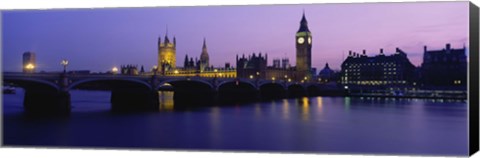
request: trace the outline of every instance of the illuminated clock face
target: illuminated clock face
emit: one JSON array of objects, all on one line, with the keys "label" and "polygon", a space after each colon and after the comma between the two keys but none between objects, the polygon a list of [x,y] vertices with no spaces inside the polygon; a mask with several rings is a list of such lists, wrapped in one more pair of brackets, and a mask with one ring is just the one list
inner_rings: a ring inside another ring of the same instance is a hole
[{"label": "illuminated clock face", "polygon": [[297,42],[300,44],[302,44],[306,41],[305,40],[303,37],[299,37],[301,38],[298,38]]},{"label": "illuminated clock face", "polygon": [[308,39],[308,43],[311,44],[312,42],[312,40],[310,36]]}]

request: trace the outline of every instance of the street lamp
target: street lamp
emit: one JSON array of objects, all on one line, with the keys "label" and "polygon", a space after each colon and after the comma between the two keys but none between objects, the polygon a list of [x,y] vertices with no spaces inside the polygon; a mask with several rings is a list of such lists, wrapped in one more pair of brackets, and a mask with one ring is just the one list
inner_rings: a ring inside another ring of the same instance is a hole
[{"label": "street lamp", "polygon": [[66,73],[66,68],[69,63],[68,60],[64,59],[61,61],[61,64],[64,68],[64,73]]},{"label": "street lamp", "polygon": [[28,64],[24,67],[30,72],[36,67],[31,63]]},{"label": "street lamp", "polygon": [[153,75],[157,75],[156,74],[158,70],[158,66],[154,65],[152,71],[153,71]]},{"label": "street lamp", "polygon": [[118,68],[117,67],[113,67],[112,70],[113,74],[117,74],[118,70]]}]

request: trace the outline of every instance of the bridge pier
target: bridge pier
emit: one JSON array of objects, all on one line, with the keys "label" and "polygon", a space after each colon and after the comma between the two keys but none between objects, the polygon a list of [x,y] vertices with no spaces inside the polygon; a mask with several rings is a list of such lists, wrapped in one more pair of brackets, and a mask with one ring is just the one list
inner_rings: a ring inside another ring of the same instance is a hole
[{"label": "bridge pier", "polygon": [[25,91],[24,102],[24,110],[27,115],[53,116],[69,115],[71,106],[70,101],[70,93],[67,91],[41,91],[28,89]]},{"label": "bridge pier", "polygon": [[116,112],[120,112],[143,111],[155,111],[159,110],[159,99],[158,92],[156,91],[149,91],[129,90],[112,90],[111,95],[111,110]]}]

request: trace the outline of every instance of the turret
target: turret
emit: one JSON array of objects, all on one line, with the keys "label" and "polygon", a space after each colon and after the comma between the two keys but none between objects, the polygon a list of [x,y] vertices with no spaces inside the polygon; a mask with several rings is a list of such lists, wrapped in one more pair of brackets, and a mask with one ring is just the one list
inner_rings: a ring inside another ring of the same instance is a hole
[{"label": "turret", "polygon": [[189,66],[188,60],[188,56],[186,53],[184,61],[184,68],[190,67]]},{"label": "turret", "polygon": [[174,35],[173,40],[174,47],[176,47],[176,39]]},{"label": "turret", "polygon": [[170,43],[169,39],[168,38],[167,33],[164,38],[164,42],[165,44]]},{"label": "turret", "polygon": [[305,12],[303,11],[302,19],[301,19],[300,23],[300,27],[298,31],[296,32],[310,32],[308,28],[308,23],[305,16]]},{"label": "turret", "polygon": [[159,35],[158,40],[158,41],[157,45],[160,46],[161,42],[161,37]]}]

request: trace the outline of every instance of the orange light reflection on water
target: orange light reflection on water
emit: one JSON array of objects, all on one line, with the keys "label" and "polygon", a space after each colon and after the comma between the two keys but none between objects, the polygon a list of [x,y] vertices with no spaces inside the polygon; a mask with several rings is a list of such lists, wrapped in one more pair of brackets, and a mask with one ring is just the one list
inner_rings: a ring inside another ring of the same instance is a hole
[{"label": "orange light reflection on water", "polygon": [[302,111],[301,109],[302,113],[301,111],[302,120],[305,121],[309,121],[309,116],[310,118],[309,113],[309,98],[307,97],[303,97],[301,101],[302,101]]}]

